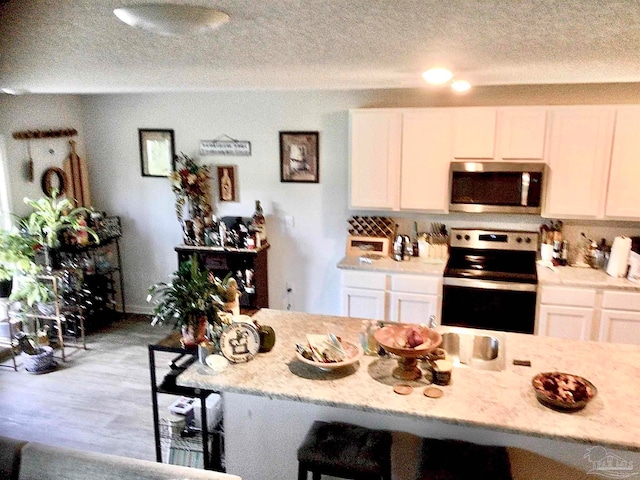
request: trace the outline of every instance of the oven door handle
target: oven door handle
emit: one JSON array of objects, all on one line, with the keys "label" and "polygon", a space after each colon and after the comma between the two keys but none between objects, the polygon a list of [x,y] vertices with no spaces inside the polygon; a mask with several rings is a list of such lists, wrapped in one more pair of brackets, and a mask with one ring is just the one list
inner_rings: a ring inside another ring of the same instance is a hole
[{"label": "oven door handle", "polygon": [[521,283],[506,282],[487,280],[467,279],[463,278],[443,277],[443,286],[451,286],[469,288],[474,288],[492,290],[516,291],[525,292],[537,292],[537,284]]}]

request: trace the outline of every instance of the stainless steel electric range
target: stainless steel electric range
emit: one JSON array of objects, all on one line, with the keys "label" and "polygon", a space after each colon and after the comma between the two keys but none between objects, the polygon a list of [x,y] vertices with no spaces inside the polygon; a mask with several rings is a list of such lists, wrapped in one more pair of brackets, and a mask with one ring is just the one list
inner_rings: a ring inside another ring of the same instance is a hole
[{"label": "stainless steel electric range", "polygon": [[538,244],[538,232],[494,231],[474,229],[452,229],[450,239],[450,256],[444,272],[443,289],[442,324],[447,325],[525,333],[534,333],[537,287],[536,259]]}]

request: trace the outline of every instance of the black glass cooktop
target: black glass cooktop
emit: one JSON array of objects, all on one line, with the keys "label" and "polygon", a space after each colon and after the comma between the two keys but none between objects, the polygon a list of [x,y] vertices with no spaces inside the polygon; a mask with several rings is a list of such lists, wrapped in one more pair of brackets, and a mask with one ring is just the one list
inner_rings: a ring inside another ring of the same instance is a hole
[{"label": "black glass cooktop", "polygon": [[529,252],[494,250],[482,250],[458,248],[451,250],[450,257],[444,272],[445,277],[450,277],[507,281],[527,283],[537,283],[536,261],[536,252]]}]

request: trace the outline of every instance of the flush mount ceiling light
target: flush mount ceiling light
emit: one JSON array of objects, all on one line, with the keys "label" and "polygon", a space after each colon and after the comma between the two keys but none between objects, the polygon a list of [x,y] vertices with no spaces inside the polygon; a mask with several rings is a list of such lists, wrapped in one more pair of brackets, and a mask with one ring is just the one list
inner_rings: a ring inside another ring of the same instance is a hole
[{"label": "flush mount ceiling light", "polygon": [[23,95],[29,93],[29,91],[25,89],[7,88],[1,88],[1,91],[6,94],[13,95]]},{"label": "flush mount ceiling light", "polygon": [[471,87],[470,83],[464,80],[456,80],[451,83],[451,88],[459,92],[464,92],[468,91]]},{"label": "flush mount ceiling light", "polygon": [[143,29],[160,35],[175,36],[204,33],[215,29],[229,21],[229,15],[209,7],[169,4],[143,4],[127,7],[114,9],[114,14],[122,21],[130,26]]},{"label": "flush mount ceiling light", "polygon": [[423,80],[432,85],[441,86],[448,84],[450,85],[452,89],[460,93],[468,91],[471,87],[470,83],[464,80],[457,80],[451,81],[453,77],[453,73],[448,69],[441,67],[434,67],[422,73]]},{"label": "flush mount ceiling light", "polygon": [[442,85],[449,81],[453,76],[452,72],[445,68],[440,67],[436,67],[425,71],[422,75],[425,81],[433,85]]}]

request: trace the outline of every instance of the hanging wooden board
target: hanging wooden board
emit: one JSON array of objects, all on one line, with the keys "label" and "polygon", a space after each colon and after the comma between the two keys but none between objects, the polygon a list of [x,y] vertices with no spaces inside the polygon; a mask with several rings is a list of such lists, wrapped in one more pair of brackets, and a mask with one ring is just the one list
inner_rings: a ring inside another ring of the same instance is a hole
[{"label": "hanging wooden board", "polygon": [[92,206],[88,177],[88,168],[84,159],[80,159],[75,149],[76,141],[70,140],[71,151],[69,155],[63,162],[64,170],[67,176],[68,183],[67,196],[76,200],[77,206],[83,206],[88,207]]}]

